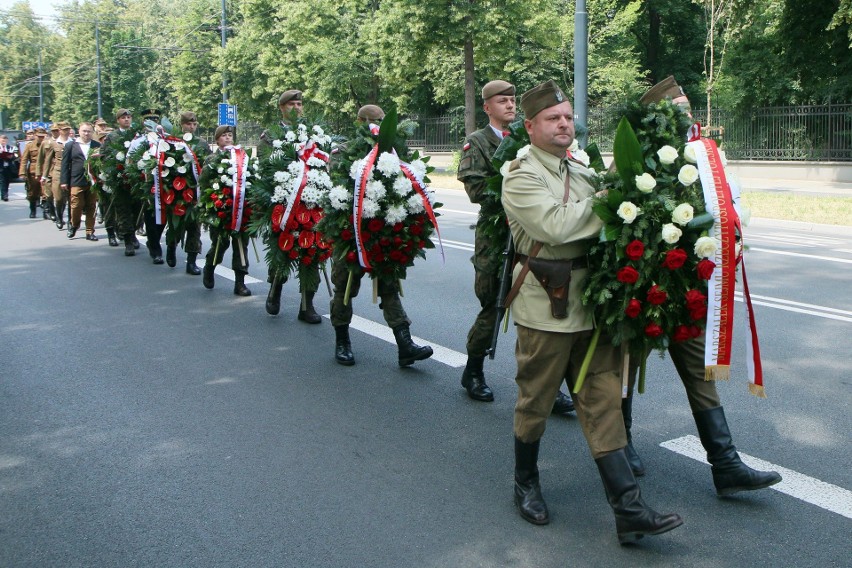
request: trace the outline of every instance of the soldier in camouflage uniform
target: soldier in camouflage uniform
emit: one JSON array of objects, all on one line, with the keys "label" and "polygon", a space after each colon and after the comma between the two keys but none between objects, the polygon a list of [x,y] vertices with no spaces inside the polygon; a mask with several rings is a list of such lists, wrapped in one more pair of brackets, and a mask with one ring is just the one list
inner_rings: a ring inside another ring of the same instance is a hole
[{"label": "soldier in camouflage uniform", "polygon": [[[127,182],[112,188],[113,192],[111,198],[113,211],[109,213],[115,215],[115,226],[117,235],[123,239],[125,246],[124,256],[134,256],[136,251],[140,246],[135,234],[137,216],[141,206],[131,193],[131,184]],[[113,160],[123,164],[129,143],[137,136],[137,132],[132,127],[132,113],[129,109],[119,108],[116,113],[116,123],[117,127],[106,135],[103,147],[104,161]],[[122,160],[118,159],[117,154],[122,154]]]},{"label": "soldier in camouflage uniform", "polygon": [[[494,400],[493,391],[486,383],[483,368],[486,351],[490,346],[497,315],[497,300],[502,257],[491,253],[493,248],[482,228],[487,220],[495,215],[506,218],[500,200],[486,191],[488,179],[498,174],[492,164],[492,158],[504,136],[508,135],[508,125],[516,117],[515,87],[506,81],[495,80],[486,84],[482,90],[483,108],[489,119],[489,124],[471,134],[464,142],[457,177],[463,184],[471,202],[480,204],[480,212],[475,235],[475,251],[472,259],[475,269],[475,293],[481,304],[481,309],[469,332],[466,345],[468,360],[460,382],[472,400],[489,402]],[[571,398],[560,391],[554,404],[553,413],[564,415],[574,410]]]}]

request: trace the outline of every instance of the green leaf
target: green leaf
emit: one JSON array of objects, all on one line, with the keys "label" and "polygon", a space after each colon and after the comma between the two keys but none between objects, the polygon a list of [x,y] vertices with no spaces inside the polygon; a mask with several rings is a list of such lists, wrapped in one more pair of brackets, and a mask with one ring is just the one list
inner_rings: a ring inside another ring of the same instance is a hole
[{"label": "green leaf", "polygon": [[604,162],[602,155],[599,148],[596,143],[591,143],[584,149],[590,158],[590,162],[589,166],[597,172],[605,171],[607,169]]},{"label": "green leaf", "polygon": [[621,233],[623,226],[616,223],[609,223],[604,225],[602,229],[599,237],[601,242],[606,242],[613,241],[617,240]]},{"label": "green leaf", "polygon": [[390,152],[392,149],[396,140],[397,134],[397,127],[398,119],[395,107],[387,113],[381,123],[378,139],[379,151],[381,153]]},{"label": "green leaf", "polygon": [[617,170],[623,181],[626,187],[632,187],[634,182],[634,176],[643,174],[643,169],[642,165],[643,161],[641,147],[634,131],[626,117],[622,117],[617,129],[614,141],[614,160]]},{"label": "green leaf", "polygon": [[687,229],[696,229],[705,230],[711,228],[714,224],[715,220],[712,214],[708,212],[704,212],[694,217],[687,225]]}]

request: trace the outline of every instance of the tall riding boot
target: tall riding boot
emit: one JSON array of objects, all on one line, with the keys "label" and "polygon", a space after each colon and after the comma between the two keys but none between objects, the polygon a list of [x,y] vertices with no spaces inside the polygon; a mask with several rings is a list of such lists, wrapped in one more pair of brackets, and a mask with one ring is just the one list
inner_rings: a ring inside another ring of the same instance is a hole
[{"label": "tall riding boot", "polygon": [[36,218],[36,202],[34,201],[30,201],[29,203],[30,207],[30,211],[29,216],[30,219]]},{"label": "tall riding boot", "polygon": [[410,366],[416,361],[427,359],[433,355],[433,349],[429,346],[420,346],[414,343],[410,334],[409,324],[403,323],[392,329],[395,337],[398,348],[398,360],[399,366],[403,367]]},{"label": "tall riding boot", "polygon": [[55,206],[56,215],[56,219],[55,221],[56,225],[59,230],[63,230],[65,223],[65,203],[60,203]]},{"label": "tall riding boot", "polygon": [[541,492],[537,464],[540,440],[530,443],[526,443],[515,437],[515,448],[514,501],[522,518],[533,524],[544,525],[549,523],[549,513]]},{"label": "tall riding boot", "polygon": [[40,203],[40,206],[42,210],[42,216],[43,220],[50,220],[50,216],[49,211],[47,205],[47,201],[46,199],[42,199]]},{"label": "tall riding boot", "polygon": [[782,480],[781,475],[774,471],[765,472],[752,469],[742,462],[733,443],[726,419],[724,414],[723,407],[718,407],[698,411],[693,414],[702,444],[707,452],[707,458],[712,467],[713,481],[719,496],[726,496],[741,491],[762,489],[778,483]]},{"label": "tall riding boot", "polygon": [[172,268],[176,266],[176,251],[177,243],[167,243],[166,254],[165,260],[168,266]]},{"label": "tall riding boot", "polygon": [[310,324],[319,324],[322,320],[321,316],[317,313],[313,305],[314,292],[304,291],[304,300],[305,308],[301,310],[301,303],[297,318],[300,320]]},{"label": "tall riding boot", "polygon": [[493,392],[486,383],[483,368],[484,360],[484,356],[474,356],[468,355],[467,363],[463,372],[461,379],[461,384],[466,391],[469,397],[474,400],[489,402],[494,400]]},{"label": "tall riding boot", "polygon": [[205,288],[209,289],[213,289],[215,284],[215,280],[214,276],[215,266],[214,264],[210,264],[208,259],[203,269],[203,273],[202,282]]},{"label": "tall riding boot", "polygon": [[235,271],[235,277],[234,294],[240,296],[251,296],[251,292],[246,286],[244,282],[245,273]]},{"label": "tall riding boot", "polygon": [[135,256],[135,252],[134,237],[136,236],[131,233],[124,235],[123,239],[125,244],[125,248],[124,255],[127,256]]},{"label": "tall riding boot", "polygon": [[54,204],[54,202],[52,199],[48,199],[46,203],[50,220],[55,221],[57,220],[56,212]]},{"label": "tall riding boot", "polygon": [[336,340],[335,353],[335,358],[338,363],[342,365],[349,366],[354,365],[355,362],[353,353],[351,347],[351,343],[349,335],[349,325],[340,325],[335,327]]},{"label": "tall riding boot", "polygon": [[676,513],[659,514],[644,503],[639,486],[633,474],[623,447],[595,460],[598,467],[608,500],[615,514],[617,534],[620,544],[632,543],[647,535],[661,534],[680,526],[684,520]]},{"label": "tall riding boot", "polygon": [[625,453],[634,475],[638,477],[644,476],[646,472],[645,467],[640,457],[632,444],[632,410],[633,392],[628,397],[622,398],[621,407],[625,426],[627,441],[627,445],[625,448]]},{"label": "tall riding boot", "polygon": [[106,229],[108,236],[108,242],[109,246],[117,247],[118,246],[118,242],[116,236],[115,230],[112,228],[108,228]]},{"label": "tall riding boot", "polygon": [[201,269],[197,266],[196,261],[198,253],[187,253],[186,268],[186,273],[192,275],[197,275],[201,274]]},{"label": "tall riding boot", "polygon": [[272,280],[265,305],[266,312],[271,315],[277,315],[280,310],[280,302],[283,286],[283,279],[277,275],[272,278]]}]

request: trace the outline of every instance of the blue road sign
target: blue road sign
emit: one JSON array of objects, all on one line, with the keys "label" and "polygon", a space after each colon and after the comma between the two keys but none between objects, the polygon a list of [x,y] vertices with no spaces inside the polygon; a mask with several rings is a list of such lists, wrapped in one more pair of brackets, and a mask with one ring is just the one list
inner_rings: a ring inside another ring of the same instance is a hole
[{"label": "blue road sign", "polygon": [[224,103],[219,103],[218,107],[219,115],[218,125],[237,126],[237,106]]}]

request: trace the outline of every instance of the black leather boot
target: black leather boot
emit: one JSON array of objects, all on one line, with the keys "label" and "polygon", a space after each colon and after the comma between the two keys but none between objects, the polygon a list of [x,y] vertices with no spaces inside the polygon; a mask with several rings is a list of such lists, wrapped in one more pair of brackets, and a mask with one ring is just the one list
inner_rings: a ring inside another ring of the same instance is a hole
[{"label": "black leather boot", "polygon": [[635,542],[644,536],[664,533],[683,524],[683,519],[675,513],[659,514],[644,503],[638,483],[635,479],[623,448],[595,460],[598,467],[608,500],[615,514],[617,534],[620,544],[627,544]]},{"label": "black leather boot", "polygon": [[297,318],[300,320],[310,324],[319,324],[322,320],[321,316],[317,313],[313,305],[313,300],[315,292],[306,292],[304,294],[305,309],[303,311],[300,304],[300,309]]},{"label": "black leather boot", "polygon": [[639,477],[644,476],[646,472],[645,467],[640,457],[632,444],[632,406],[633,394],[627,397],[622,399],[621,407],[625,426],[627,441],[627,445],[625,448],[625,453],[631,468],[635,476]]},{"label": "black leather boot", "polygon": [[43,220],[50,220],[50,216],[46,200],[42,200],[40,206],[42,210],[42,216]]},{"label": "black leather boot", "polygon": [[349,325],[341,325],[339,326],[335,326],[336,342],[335,349],[335,358],[338,363],[342,365],[349,366],[354,365],[355,362],[353,353],[351,347],[351,343],[349,335]]},{"label": "black leather boot", "polygon": [[707,453],[707,458],[711,465],[714,484],[718,495],[725,496],[741,491],[755,490],[765,488],[779,483],[782,479],[781,475],[773,471],[766,472],[754,470],[743,463],[740,458],[733,443],[722,406],[713,408],[699,411],[693,413],[701,442]]},{"label": "black leather boot", "polygon": [[411,337],[408,324],[401,324],[392,329],[394,334],[398,348],[398,360],[399,366],[404,367],[412,365],[416,361],[427,359],[433,355],[433,349],[429,346],[420,346],[414,343]]},{"label": "black leather boot", "polygon": [[116,237],[115,230],[111,228],[107,228],[108,240],[109,246],[117,247],[119,244]]},{"label": "black leather boot", "polygon": [[50,220],[55,221],[57,220],[57,217],[55,208],[53,200],[48,200],[46,203]]},{"label": "black leather boot", "polygon": [[240,296],[246,297],[251,296],[251,292],[246,286],[244,282],[245,274],[241,272],[235,272],[235,277],[234,294]]},{"label": "black leather boot", "polygon": [[471,399],[479,401],[492,402],[494,398],[491,388],[486,384],[483,370],[484,356],[474,356],[468,355],[467,363],[463,372],[461,379],[461,384]]},{"label": "black leather boot", "polygon": [[65,204],[60,205],[55,207],[56,212],[56,216],[55,223],[59,230],[63,230],[65,223],[64,219],[65,215]]},{"label": "black leather boot", "polygon": [[36,202],[32,201],[30,201],[30,209],[29,218],[33,219],[36,218]]},{"label": "black leather boot", "polygon": [[129,257],[130,256],[135,256],[135,251],[136,247],[134,245],[134,235],[130,234],[126,234],[124,237],[125,248],[124,255]]},{"label": "black leather boot", "polygon": [[203,269],[203,275],[202,282],[205,288],[209,289],[213,289],[215,284],[214,273],[215,269],[215,265],[210,264],[206,263]]},{"label": "black leather boot", "polygon": [[575,411],[575,407],[570,394],[564,393],[560,390],[557,394],[551,413],[555,415],[566,416]]},{"label": "black leather boot", "polygon": [[283,285],[283,279],[279,276],[274,276],[272,280],[266,301],[265,308],[268,314],[273,315],[279,314],[280,310],[280,302]]},{"label": "black leather boot", "polygon": [[544,525],[549,523],[549,513],[541,492],[537,462],[539,450],[540,440],[530,443],[526,443],[515,437],[514,501],[522,518],[533,524]]},{"label": "black leather boot", "polygon": [[186,268],[186,273],[192,275],[197,275],[201,274],[201,269],[197,266],[196,261],[198,253],[187,253]]},{"label": "black leather boot", "polygon": [[165,259],[168,266],[172,268],[176,266],[176,244],[168,244],[167,242],[166,255]]}]

